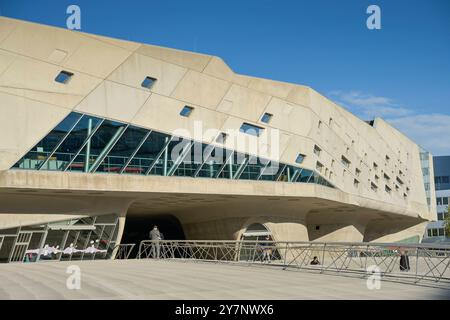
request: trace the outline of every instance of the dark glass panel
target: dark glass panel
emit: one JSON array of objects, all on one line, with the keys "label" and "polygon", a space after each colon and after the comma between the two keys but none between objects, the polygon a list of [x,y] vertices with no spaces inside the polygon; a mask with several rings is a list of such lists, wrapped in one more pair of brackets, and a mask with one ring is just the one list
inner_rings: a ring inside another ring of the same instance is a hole
[{"label": "dark glass panel", "polygon": [[121,132],[124,128],[125,130],[126,124],[109,120],[105,120],[100,127],[91,138],[84,149],[84,154],[79,154],[84,158],[86,163],[89,163],[88,172],[92,167],[92,166],[105,148],[113,143],[117,139]]},{"label": "dark glass panel", "polygon": [[[46,159],[50,155],[53,150],[68,132],[79,119],[83,115],[76,113],[70,113],[62,122],[37,144],[18,162],[13,167],[24,169],[38,169]],[[44,169],[51,170],[51,167],[54,163],[50,161],[42,168]],[[50,160],[54,160],[53,156]]]},{"label": "dark glass panel", "polygon": [[[55,153],[52,160],[51,159],[52,164],[49,170],[64,170],[83,144],[87,137],[90,132],[92,132],[99,123],[101,119],[94,117],[88,116],[84,116],[61,145]],[[77,169],[84,170],[84,163],[78,163],[79,168],[75,168],[75,165],[71,165],[67,170],[72,170]]]},{"label": "dark glass panel", "polygon": [[212,146],[208,147],[208,145],[203,143],[195,142],[191,148],[189,154],[185,157],[183,162],[179,165],[178,169],[174,172],[173,176],[188,176],[192,177],[197,169],[202,163],[203,161],[210,153],[209,151],[213,148]]},{"label": "dark glass panel", "polygon": [[0,254],[0,263],[7,263],[9,258],[10,253],[13,248],[15,241],[16,237],[14,236],[5,236],[3,239],[2,243],[1,241]]},{"label": "dark glass panel", "polygon": [[214,146],[211,152],[206,152],[204,157],[207,157],[205,162],[201,168],[198,174],[198,177],[202,177],[211,178],[215,177],[217,173],[220,169],[224,162],[226,158],[226,150],[222,148],[216,146]]},{"label": "dark glass panel", "polygon": [[259,157],[251,157],[250,156],[249,161],[244,170],[240,176],[239,179],[248,180],[257,180],[267,162],[267,160],[258,158]]},{"label": "dark glass panel", "polygon": [[220,173],[218,177],[219,178],[232,179],[238,170],[241,165],[245,160],[247,156],[247,155],[238,152],[234,152],[230,150],[226,150],[226,154],[228,155],[232,152],[233,153],[227,164],[225,165],[223,169]]},{"label": "dark glass panel", "polygon": [[96,170],[96,172],[101,172],[116,173],[120,172],[123,167],[126,163],[128,159],[133,153],[137,148],[142,140],[145,136],[147,134],[148,130],[143,129],[135,127],[128,127],[126,130]]},{"label": "dark glass panel", "polygon": [[275,161],[270,161],[269,165],[263,170],[260,180],[269,181],[276,181],[277,176],[279,175],[282,170],[284,170],[284,165]]},{"label": "dark glass panel", "polygon": [[162,154],[158,162],[162,164],[164,169],[164,162],[167,161],[167,166],[166,170],[163,170],[163,175],[167,175],[167,174],[175,163],[183,154],[186,148],[190,148],[191,140],[175,137],[169,144],[167,151]]},{"label": "dark glass panel", "polygon": [[[170,136],[165,134],[153,131],[139,150],[126,168],[124,172],[126,173],[145,174],[152,163],[163,148],[166,143],[170,138]],[[158,170],[162,173],[161,166]]]},{"label": "dark glass panel", "polygon": [[298,182],[307,183],[305,182],[313,183],[314,179],[314,178],[310,176],[314,173],[312,171],[307,169],[303,169],[297,181]]}]

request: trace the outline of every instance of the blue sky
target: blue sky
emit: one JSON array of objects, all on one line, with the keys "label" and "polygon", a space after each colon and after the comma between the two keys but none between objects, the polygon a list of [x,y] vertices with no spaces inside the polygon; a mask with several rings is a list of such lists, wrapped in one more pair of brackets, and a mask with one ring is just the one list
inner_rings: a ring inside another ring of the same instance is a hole
[{"label": "blue sky", "polygon": [[[380,115],[435,155],[450,154],[450,27],[450,0],[444,0],[347,0],[343,1],[321,0],[310,1],[292,0],[148,0],[109,1],[103,0],[43,0],[37,1],[15,0],[0,0],[0,14],[11,17],[62,27],[66,26],[66,7],[72,3],[81,6],[82,31],[135,41],[221,56],[235,72],[272,79],[308,85],[365,119]],[[366,8],[374,3],[381,8],[381,30],[369,30],[366,26]]]}]

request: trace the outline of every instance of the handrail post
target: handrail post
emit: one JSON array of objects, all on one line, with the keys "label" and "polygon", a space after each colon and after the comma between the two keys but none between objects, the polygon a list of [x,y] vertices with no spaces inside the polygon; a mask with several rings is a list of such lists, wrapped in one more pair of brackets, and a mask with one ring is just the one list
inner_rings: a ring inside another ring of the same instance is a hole
[{"label": "handrail post", "polygon": [[415,283],[419,280],[417,280],[418,278],[418,266],[419,252],[419,248],[416,248],[416,264],[415,279]]},{"label": "handrail post", "polygon": [[326,243],[323,244],[322,260],[322,264],[321,273],[323,273],[325,264],[325,258],[324,260],[325,255]]},{"label": "handrail post", "polygon": [[287,259],[287,255],[289,242],[286,242],[285,250],[284,255],[284,262],[283,260],[284,269],[288,268],[287,267],[286,263]]}]

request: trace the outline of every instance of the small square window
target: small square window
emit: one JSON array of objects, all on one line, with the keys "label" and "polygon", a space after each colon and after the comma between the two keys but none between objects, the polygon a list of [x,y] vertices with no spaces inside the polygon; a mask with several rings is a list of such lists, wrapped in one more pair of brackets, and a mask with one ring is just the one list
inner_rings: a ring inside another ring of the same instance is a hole
[{"label": "small square window", "polygon": [[55,81],[63,84],[67,84],[68,82],[74,74],[70,72],[64,70],[60,72],[55,79]]},{"label": "small square window", "polygon": [[269,123],[271,119],[273,116],[272,114],[268,113],[264,113],[264,114],[261,119],[261,121],[265,123]]},{"label": "small square window", "polygon": [[149,89],[153,86],[157,79],[147,76],[143,81],[141,84],[142,87]]},{"label": "small square window", "polygon": [[188,106],[184,106],[180,113],[180,115],[185,117],[189,117],[192,112],[195,109],[192,107]]},{"label": "small square window", "polygon": [[298,154],[297,158],[296,158],[295,162],[299,164],[303,163],[304,160],[306,156],[303,154]]},{"label": "small square window", "polygon": [[223,143],[221,144],[225,143],[228,136],[229,135],[223,132],[222,132],[217,136],[216,141],[218,143]]},{"label": "small square window", "polygon": [[247,123],[243,123],[240,128],[240,132],[259,137],[264,129],[265,128],[260,127]]}]

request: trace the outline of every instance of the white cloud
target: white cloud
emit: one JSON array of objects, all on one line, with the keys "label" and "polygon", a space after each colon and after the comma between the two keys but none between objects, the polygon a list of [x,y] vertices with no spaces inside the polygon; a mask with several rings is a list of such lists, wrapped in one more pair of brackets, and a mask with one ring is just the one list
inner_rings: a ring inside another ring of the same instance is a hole
[{"label": "white cloud", "polygon": [[411,110],[398,106],[392,99],[385,97],[362,93],[358,91],[343,92],[341,91],[331,91],[330,96],[334,99],[336,99],[339,104],[343,105],[364,119],[371,119],[376,117],[380,117],[384,118],[389,117],[396,117],[405,116],[411,114]]},{"label": "white cloud", "polygon": [[434,155],[450,155],[450,115],[440,114],[421,114],[389,119],[385,120],[402,132],[425,149],[429,151]]},{"label": "white cloud", "polygon": [[358,91],[342,92],[344,91],[334,91],[329,94],[331,98],[357,115],[365,120],[381,117],[425,149],[429,151],[434,155],[450,155],[450,119],[450,115],[442,114],[418,114],[410,109],[400,106],[392,99],[385,97],[362,93]]}]

